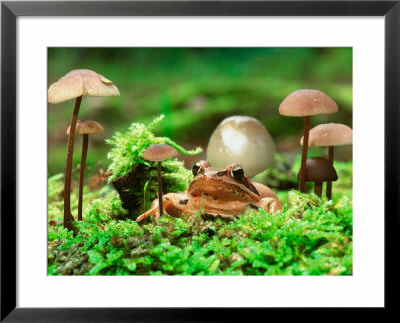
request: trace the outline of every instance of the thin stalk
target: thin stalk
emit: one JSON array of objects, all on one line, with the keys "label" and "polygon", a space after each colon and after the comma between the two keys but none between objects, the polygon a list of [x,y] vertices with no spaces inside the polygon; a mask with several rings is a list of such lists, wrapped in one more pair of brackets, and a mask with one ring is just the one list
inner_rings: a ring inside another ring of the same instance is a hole
[{"label": "thin stalk", "polygon": [[314,192],[317,196],[321,197],[322,195],[322,182],[315,182],[314,187]]},{"label": "thin stalk", "polygon": [[83,134],[82,153],[81,157],[80,172],[79,192],[78,207],[78,221],[82,221],[82,209],[83,189],[83,185],[85,169],[86,160],[88,147],[88,134]]},{"label": "thin stalk", "polygon": [[65,174],[64,197],[64,227],[68,229],[68,230],[72,230],[72,225],[71,223],[74,219],[71,213],[70,199],[71,187],[72,162],[73,158],[73,153],[74,141],[77,119],[82,98],[81,96],[76,98],[76,100],[72,118],[70,126],[70,132],[67,151],[66,168]]},{"label": "thin stalk", "polygon": [[303,142],[302,157],[300,173],[300,177],[299,188],[300,192],[304,193],[305,192],[305,188],[306,168],[306,163],[308,147],[309,136],[310,124],[310,116],[305,116],[304,119],[304,131]]},{"label": "thin stalk", "polygon": [[159,190],[158,194],[159,198],[159,211],[161,217],[163,214],[163,209],[162,192],[161,174],[161,162],[158,162],[158,182]]},{"label": "thin stalk", "polygon": [[[332,183],[333,182],[329,181],[326,186],[326,195],[329,200],[331,199],[332,193]],[[333,166],[334,150],[334,146],[329,146],[329,154],[328,158],[329,160],[332,164]]]}]

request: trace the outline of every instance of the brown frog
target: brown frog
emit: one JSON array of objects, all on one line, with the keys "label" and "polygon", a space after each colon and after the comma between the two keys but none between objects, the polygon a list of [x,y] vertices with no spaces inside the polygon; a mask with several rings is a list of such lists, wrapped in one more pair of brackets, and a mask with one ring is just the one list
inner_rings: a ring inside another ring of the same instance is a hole
[{"label": "brown frog", "polygon": [[[183,214],[194,214],[200,210],[210,217],[215,217],[219,216],[223,218],[232,219],[241,215],[248,209],[257,209],[261,208],[270,213],[274,213],[282,209],[282,205],[271,189],[262,184],[251,181],[248,177],[244,175],[244,169],[239,165],[235,164],[229,165],[224,169],[213,168],[207,161],[200,161],[194,165],[192,170],[194,177],[184,193],[169,193],[163,195],[163,211],[171,216],[179,216]],[[151,215],[155,215],[156,220],[160,218],[159,205],[158,199],[155,199],[152,203],[151,209],[138,217],[137,222],[141,221]]]}]

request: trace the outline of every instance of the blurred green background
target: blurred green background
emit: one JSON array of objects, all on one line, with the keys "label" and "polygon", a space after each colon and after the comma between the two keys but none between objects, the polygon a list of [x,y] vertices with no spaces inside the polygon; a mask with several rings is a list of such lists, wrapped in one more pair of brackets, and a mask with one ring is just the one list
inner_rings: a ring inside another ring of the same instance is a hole
[{"label": "blurred green background", "polygon": [[[289,156],[301,155],[301,147],[299,143],[303,128],[303,118],[284,117],[278,114],[279,103],[289,94],[298,89],[308,88],[319,89],[333,98],[339,106],[339,113],[311,117],[311,126],[328,122],[343,123],[352,127],[352,48],[48,48],[48,87],[72,69],[84,68],[93,70],[111,80],[119,89],[121,96],[104,98],[84,97],[78,118],[96,120],[104,126],[104,134],[89,136],[89,145],[86,180],[100,169],[106,169],[108,165],[107,154],[111,147],[105,143],[105,138],[111,138],[115,131],[125,132],[132,122],[148,122],[160,114],[166,115],[162,127],[157,135],[168,136],[187,149],[203,146],[204,154],[196,156],[180,156],[189,169],[196,160],[204,159],[208,139],[220,121],[231,115],[246,115],[258,118],[266,127],[275,141],[278,153]],[[71,100],[57,105],[48,104],[48,176],[64,172],[67,144],[66,130],[70,122],[75,101]],[[344,161],[351,160],[352,146],[343,146],[335,150],[335,159]],[[80,161],[81,136],[77,137],[75,145],[74,161],[75,175]],[[326,152],[318,148],[310,147],[309,156],[317,156]]]}]

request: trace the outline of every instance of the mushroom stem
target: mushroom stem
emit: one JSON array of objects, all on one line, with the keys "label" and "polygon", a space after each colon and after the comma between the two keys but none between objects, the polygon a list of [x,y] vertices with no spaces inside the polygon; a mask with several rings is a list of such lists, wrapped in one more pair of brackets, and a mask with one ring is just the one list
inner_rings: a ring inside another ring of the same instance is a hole
[{"label": "mushroom stem", "polygon": [[161,217],[163,214],[163,209],[162,192],[161,174],[161,161],[159,161],[158,164],[158,182],[159,190],[158,194],[159,200],[159,211]]},{"label": "mushroom stem", "polygon": [[88,146],[88,134],[83,134],[82,153],[81,157],[80,172],[79,192],[78,207],[78,221],[82,221],[82,209],[83,189],[83,184],[85,168],[87,154]]},{"label": "mushroom stem", "polygon": [[305,191],[305,187],[306,167],[306,163],[308,147],[308,143],[310,126],[310,116],[305,116],[304,119],[304,135],[303,140],[302,157],[300,175],[299,189],[303,194]]},{"label": "mushroom stem", "polygon": [[[332,193],[332,182],[330,181],[328,181],[326,187],[326,195],[329,200],[331,199]],[[331,163],[332,161],[332,165],[333,165],[334,151],[334,146],[329,146],[329,156],[328,158]]]},{"label": "mushroom stem", "polygon": [[314,187],[314,192],[317,196],[321,197],[322,195],[322,182],[315,182]]},{"label": "mushroom stem", "polygon": [[73,150],[75,133],[76,125],[78,117],[79,110],[82,98],[82,95],[76,98],[75,105],[71,122],[69,138],[67,151],[66,170],[65,174],[64,197],[64,227],[68,229],[68,230],[72,230],[72,225],[71,223],[74,219],[71,213],[70,199],[71,187],[72,162],[73,158]]}]

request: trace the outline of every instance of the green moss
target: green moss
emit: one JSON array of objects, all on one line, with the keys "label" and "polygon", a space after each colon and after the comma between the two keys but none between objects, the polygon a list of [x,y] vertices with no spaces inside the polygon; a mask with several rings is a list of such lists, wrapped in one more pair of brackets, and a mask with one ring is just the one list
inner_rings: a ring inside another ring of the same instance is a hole
[{"label": "green moss", "polygon": [[[218,219],[214,221],[204,221],[199,214],[180,218],[164,216],[156,223],[149,221],[144,225],[128,219],[118,220],[124,211],[114,197],[94,201],[86,222],[76,223],[79,233],[76,237],[61,227],[49,227],[49,274],[124,275],[321,275],[325,274],[344,275],[352,275],[352,203],[346,196],[335,203],[319,198],[313,194],[302,194],[296,191],[290,191],[283,210],[271,215],[263,210],[248,212],[234,221],[228,222]],[[214,234],[210,235],[204,232],[209,227]],[[82,259],[86,259],[85,266],[82,265]]]},{"label": "green moss", "polygon": [[[167,137],[156,137],[153,133],[154,129],[157,127],[164,117],[162,114],[160,117],[156,118],[147,126],[141,123],[132,123],[125,135],[117,131],[111,139],[106,140],[107,143],[114,146],[110,151],[107,158],[111,159],[111,163],[108,169],[112,174],[109,179],[110,182],[118,177],[124,176],[130,172],[135,165],[142,164],[151,167],[152,163],[145,160],[142,157],[145,150],[152,144],[167,144],[177,149],[180,153],[188,155],[194,155],[199,153],[203,150],[200,148],[193,150],[186,150]],[[168,173],[172,173],[176,172],[176,168],[180,168],[181,163],[172,163],[170,160],[169,163],[165,163],[164,167]]]}]

